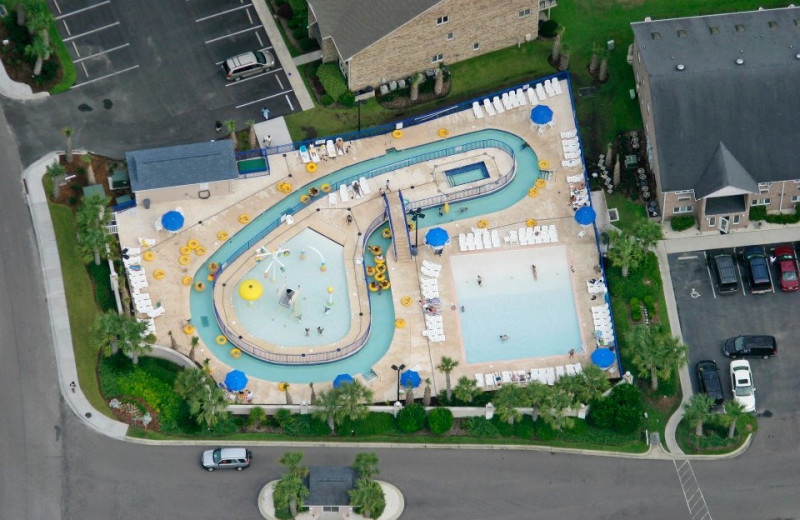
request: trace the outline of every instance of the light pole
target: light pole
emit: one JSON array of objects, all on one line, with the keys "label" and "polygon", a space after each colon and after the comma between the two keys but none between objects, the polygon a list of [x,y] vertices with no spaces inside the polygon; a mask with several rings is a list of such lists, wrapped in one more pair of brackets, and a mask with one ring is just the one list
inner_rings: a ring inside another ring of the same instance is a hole
[{"label": "light pole", "polygon": [[397,400],[395,401],[399,402],[400,398],[399,392],[400,388],[400,373],[405,367],[404,363],[398,366],[393,364],[391,367],[397,374]]},{"label": "light pole", "polygon": [[418,249],[418,240],[419,222],[418,222],[420,218],[424,219],[426,217],[421,208],[417,208],[409,211],[410,218],[415,225],[415,240],[414,251],[415,256]]}]

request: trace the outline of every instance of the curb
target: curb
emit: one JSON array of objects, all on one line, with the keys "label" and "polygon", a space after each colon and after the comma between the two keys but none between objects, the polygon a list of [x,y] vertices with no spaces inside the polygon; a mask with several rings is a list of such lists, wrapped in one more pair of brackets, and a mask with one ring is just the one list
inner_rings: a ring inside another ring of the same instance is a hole
[{"label": "curb", "polygon": [[0,95],[7,98],[20,101],[39,100],[48,98],[51,95],[47,92],[33,93],[31,87],[23,83],[13,81],[8,75],[3,63],[0,61]]},{"label": "curb", "polygon": [[[386,501],[386,508],[377,520],[398,520],[404,511],[405,505],[405,500],[401,491],[395,486],[384,481],[376,480],[383,490]],[[277,520],[274,514],[274,508],[272,502],[272,491],[278,480],[274,480],[267,483],[260,491],[257,499],[259,512],[267,520]],[[300,520],[307,520],[316,518],[309,513],[305,512],[298,514],[296,518]],[[358,514],[354,513],[347,517],[359,520],[365,518]],[[393,506],[391,510],[388,507]]]}]

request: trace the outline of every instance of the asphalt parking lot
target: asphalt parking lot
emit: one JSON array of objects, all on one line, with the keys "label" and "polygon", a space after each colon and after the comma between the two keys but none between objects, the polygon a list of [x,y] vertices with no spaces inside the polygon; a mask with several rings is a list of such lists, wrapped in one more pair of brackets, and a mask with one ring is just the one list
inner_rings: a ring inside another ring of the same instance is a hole
[{"label": "asphalt parking lot", "polygon": [[[758,414],[766,415],[795,412],[797,405],[797,397],[800,391],[800,354],[796,346],[798,333],[797,318],[800,312],[800,292],[786,293],[780,290],[775,265],[771,269],[773,292],[752,295],[747,289],[746,268],[739,255],[741,249],[731,249],[736,255],[739,278],[745,288],[735,293],[723,295],[717,294],[713,285],[706,258],[713,250],[671,254],[668,258],[681,327],[685,343],[689,346],[689,366],[694,392],[699,391],[694,367],[700,359],[713,359],[719,364],[726,400],[731,400],[729,361],[720,351],[724,339],[738,335],[771,335],[777,337],[778,355],[770,359],[750,358],[756,392],[756,409]],[[768,255],[777,244],[764,245]]]},{"label": "asphalt parking lot", "polygon": [[269,108],[271,117],[287,114],[299,108],[281,63],[268,72],[236,82],[229,82],[224,79],[220,66],[226,58],[255,49],[272,51],[273,47],[251,3],[246,0],[164,0],[158,3],[114,2],[107,0],[50,0],[50,6],[77,70],[76,90],[116,79],[152,92],[165,106],[183,110],[195,107],[210,110],[219,120],[234,119],[241,128],[247,119],[262,120],[261,108]]}]

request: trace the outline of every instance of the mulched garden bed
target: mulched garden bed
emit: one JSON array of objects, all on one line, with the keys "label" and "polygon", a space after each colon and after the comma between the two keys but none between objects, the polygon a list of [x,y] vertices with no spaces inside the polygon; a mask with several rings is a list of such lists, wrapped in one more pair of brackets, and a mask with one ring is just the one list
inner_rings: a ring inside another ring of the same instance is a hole
[{"label": "mulched garden bed", "polygon": [[[64,155],[59,156],[59,161],[69,176],[76,176],[60,187],[58,197],[50,200],[55,203],[75,207],[80,204],[83,196],[82,189],[88,185],[88,177],[86,173],[87,168],[82,155],[74,154],[72,163],[67,163]],[[110,191],[108,181],[108,177],[114,169],[122,167],[124,163],[102,156],[91,154],[92,160],[92,166],[95,176],[96,183],[102,185],[105,193],[113,202],[114,198],[125,194],[123,190]]]}]

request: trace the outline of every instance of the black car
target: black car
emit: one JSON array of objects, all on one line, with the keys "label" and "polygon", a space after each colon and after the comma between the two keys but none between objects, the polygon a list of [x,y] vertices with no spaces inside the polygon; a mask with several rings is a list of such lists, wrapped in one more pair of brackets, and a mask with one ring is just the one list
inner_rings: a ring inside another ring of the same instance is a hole
[{"label": "black car", "polygon": [[772,291],[772,284],[766,255],[763,248],[759,246],[749,246],[744,249],[743,254],[749,277],[750,292],[756,294],[770,292]]},{"label": "black car", "polygon": [[734,256],[726,252],[720,252],[708,257],[709,265],[717,290],[721,294],[730,294],[739,291],[739,285]]},{"label": "black car", "polygon": [[697,363],[696,370],[700,390],[712,399],[715,406],[724,403],[724,398],[719,370],[715,361],[711,360],[702,360]]},{"label": "black car", "polygon": [[723,344],[722,351],[725,356],[734,358],[747,357],[761,357],[765,359],[776,355],[778,350],[776,339],[772,336],[761,335],[757,336],[741,336],[727,339]]}]

